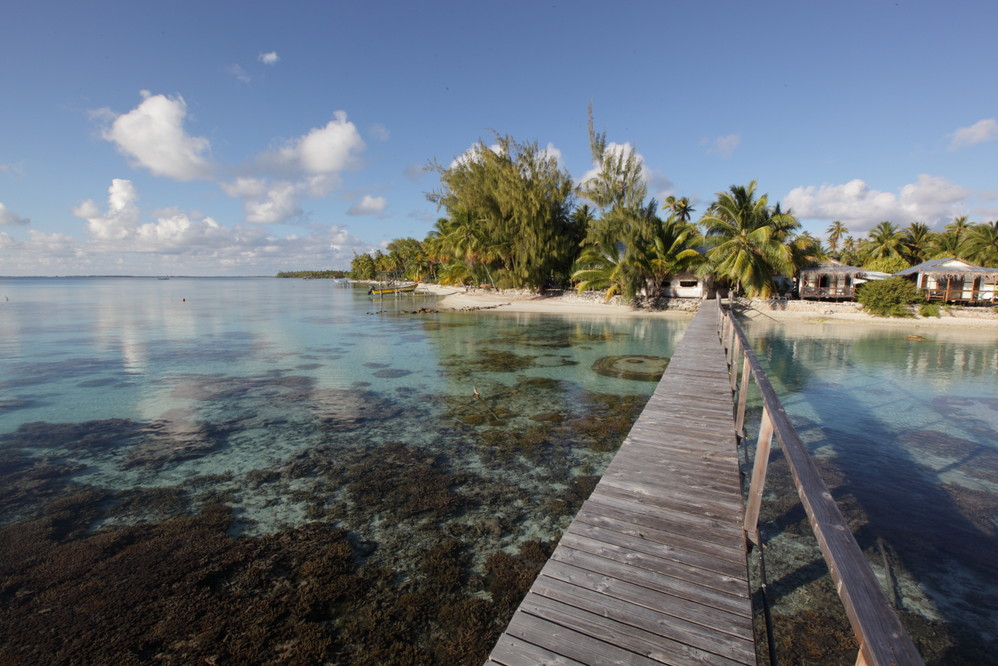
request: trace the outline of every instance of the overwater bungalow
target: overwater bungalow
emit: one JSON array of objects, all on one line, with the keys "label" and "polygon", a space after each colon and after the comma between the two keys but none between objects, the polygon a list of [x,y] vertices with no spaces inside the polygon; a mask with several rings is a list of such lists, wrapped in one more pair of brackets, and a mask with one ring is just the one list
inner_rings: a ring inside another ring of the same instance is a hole
[{"label": "overwater bungalow", "polygon": [[996,303],[996,284],[998,284],[998,269],[981,267],[964,260],[952,257],[930,260],[896,273],[895,275],[913,280],[921,295],[928,301],[936,301],[960,303]]},{"label": "overwater bungalow", "polygon": [[880,280],[888,278],[889,274],[846,265],[834,260],[827,260],[801,270],[800,274],[799,295],[801,299],[821,299],[850,300],[855,299],[856,287],[870,280]]}]

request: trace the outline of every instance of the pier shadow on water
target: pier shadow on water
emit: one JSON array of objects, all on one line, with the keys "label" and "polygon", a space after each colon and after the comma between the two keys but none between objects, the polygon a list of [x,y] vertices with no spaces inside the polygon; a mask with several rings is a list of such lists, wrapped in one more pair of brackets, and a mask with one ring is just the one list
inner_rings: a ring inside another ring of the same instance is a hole
[{"label": "pier shadow on water", "polygon": [[[773,336],[758,342],[757,349],[774,382],[783,380],[784,388],[777,387],[802,440],[816,460],[823,477],[913,641],[928,664],[977,664],[989,662],[998,649],[998,567],[994,554],[998,551],[995,518],[998,513],[998,450],[986,443],[998,441],[995,399],[941,395],[929,400],[878,374],[865,357],[883,344],[834,340],[817,345]],[[766,563],[775,622],[779,663],[845,663],[855,659],[857,647],[795,489],[783,453],[775,447],[770,467],[761,525],[767,542]],[[847,382],[824,381],[810,369],[816,354],[845,366],[852,379]],[[956,349],[936,348],[912,352],[916,356],[930,355],[936,360],[957,354]],[[748,432],[757,433],[758,409]]]}]

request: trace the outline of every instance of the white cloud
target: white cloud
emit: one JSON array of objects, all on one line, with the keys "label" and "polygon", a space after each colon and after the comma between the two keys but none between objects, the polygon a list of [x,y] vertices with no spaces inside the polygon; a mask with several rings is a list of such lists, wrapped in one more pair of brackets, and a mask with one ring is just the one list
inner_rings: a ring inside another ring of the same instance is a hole
[{"label": "white cloud", "polygon": [[0,203],[0,226],[20,226],[30,224],[30,219],[19,216],[6,208],[3,203]]},{"label": "white cloud", "polygon": [[262,154],[258,159],[258,163],[265,168],[274,168],[316,174],[338,173],[346,170],[358,168],[361,164],[359,153],[363,152],[366,146],[354,124],[348,121],[346,111],[336,111],[333,119],[323,127],[313,129],[303,136],[289,141],[276,150]]},{"label": "white cloud", "polygon": [[269,65],[273,65],[277,63],[280,59],[278,55],[275,51],[271,51],[273,52],[261,53],[258,56],[258,60],[263,63]]},{"label": "white cloud", "polygon": [[390,139],[391,133],[389,129],[380,124],[375,124],[370,127],[370,134],[375,138],[382,141],[386,141]]},{"label": "white cloud", "polygon": [[147,91],[142,91],[143,101],[132,111],[115,117],[107,110],[100,113],[114,117],[112,124],[101,133],[103,138],[115,144],[120,152],[131,158],[133,165],[147,168],[154,174],[184,181],[211,177],[212,170],[205,155],[210,151],[210,142],[206,138],[187,135],[183,125],[187,114],[187,104],[181,96],[152,95]]},{"label": "white cloud", "polygon": [[981,120],[969,127],[963,127],[959,129],[951,135],[952,139],[949,148],[950,151],[955,151],[961,148],[968,147],[992,140],[998,139],[998,121],[994,118],[990,118]]},{"label": "white cloud", "polygon": [[[463,153],[452,160],[448,168],[452,169],[459,165],[465,164],[472,160],[477,160],[481,145],[478,143],[473,144],[466,150]],[[487,148],[498,155],[502,153],[502,147],[498,144],[493,144]]]},{"label": "white cloud", "polygon": [[123,240],[132,235],[139,220],[139,210],[136,204],[138,197],[137,192],[131,181],[122,179],[114,179],[108,190],[108,200],[107,211],[101,215],[98,205],[92,200],[83,201],[73,212],[74,215],[87,221],[88,231],[93,238],[101,240]]},{"label": "white cloud", "polygon": [[[372,248],[339,225],[314,225],[309,234],[277,237],[261,226],[247,225],[227,226],[210,217],[177,209],[154,211],[147,217],[138,207],[138,191],[130,181],[118,179],[110,185],[105,210],[92,200],[83,201],[73,212],[85,221],[89,234],[84,241],[62,234],[44,234],[29,229],[27,239],[21,240],[0,231],[0,258],[7,274],[69,274],[108,273],[143,274],[272,274],[279,270],[308,267],[348,268],[354,251],[365,252]],[[256,182],[244,181],[238,185],[248,192],[259,186]]]},{"label": "white cloud", "polygon": [[741,137],[737,134],[721,136],[712,139],[704,139],[699,143],[706,148],[708,153],[718,154],[727,159],[731,157],[741,142]]},{"label": "white cloud", "polygon": [[943,178],[921,174],[914,183],[905,185],[896,194],[872,189],[862,180],[856,179],[844,184],[800,187],[794,188],[783,200],[784,208],[790,208],[797,217],[841,221],[854,233],[868,231],[881,221],[887,220],[903,226],[916,221],[938,226],[965,212],[971,191]]},{"label": "white cloud", "polygon": [[348,215],[355,216],[368,215],[382,212],[385,208],[388,200],[384,197],[373,197],[369,195],[365,195],[362,199],[351,207],[347,212]]},{"label": "white cloud", "polygon": [[245,69],[238,64],[230,64],[225,67],[225,71],[234,78],[243,83],[249,83],[252,81],[252,77],[247,73]]},{"label": "white cloud", "polygon": [[[672,192],[673,184],[665,173],[648,167],[644,157],[635,151],[634,147],[629,143],[619,144],[611,142],[607,144],[607,151],[614,153],[623,160],[633,153],[640,165],[642,181],[650,191],[652,196],[661,201]],[[576,181],[577,185],[581,185],[600,174],[601,168],[599,164],[594,163],[593,167],[584,174],[580,179]]]}]

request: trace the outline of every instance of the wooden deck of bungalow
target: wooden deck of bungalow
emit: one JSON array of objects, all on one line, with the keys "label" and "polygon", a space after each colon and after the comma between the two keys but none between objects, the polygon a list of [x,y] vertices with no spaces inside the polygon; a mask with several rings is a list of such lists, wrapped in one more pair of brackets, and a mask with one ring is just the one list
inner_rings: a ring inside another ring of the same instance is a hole
[{"label": "wooden deck of bungalow", "polygon": [[731,382],[724,352],[718,338],[716,308],[703,307],[691,322],[656,390],[587,502],[581,508],[491,653],[489,664],[756,664],[734,420]]}]

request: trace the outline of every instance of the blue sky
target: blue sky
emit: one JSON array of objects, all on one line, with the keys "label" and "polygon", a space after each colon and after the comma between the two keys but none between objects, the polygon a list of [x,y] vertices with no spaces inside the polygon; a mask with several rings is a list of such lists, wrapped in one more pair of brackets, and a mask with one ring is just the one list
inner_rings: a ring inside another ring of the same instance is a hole
[{"label": "blue sky", "polygon": [[347,267],[354,252],[366,252],[400,236],[424,237],[440,214],[424,195],[439,186],[435,175],[420,168],[434,158],[446,165],[480,139],[491,142],[492,130],[551,148],[576,180],[591,170],[585,111],[592,102],[597,129],[642,156],[651,194],[689,196],[701,212],[718,191],[757,179],[759,190],[793,210],[807,229],[821,236],[832,220],[842,220],[858,238],[882,219],[904,226],[918,220],[939,229],[960,214],[978,222],[998,219],[998,2],[935,2],[482,2],[39,2],[6,6],[0,111],[0,275],[130,274],[269,275],[279,270]]}]

